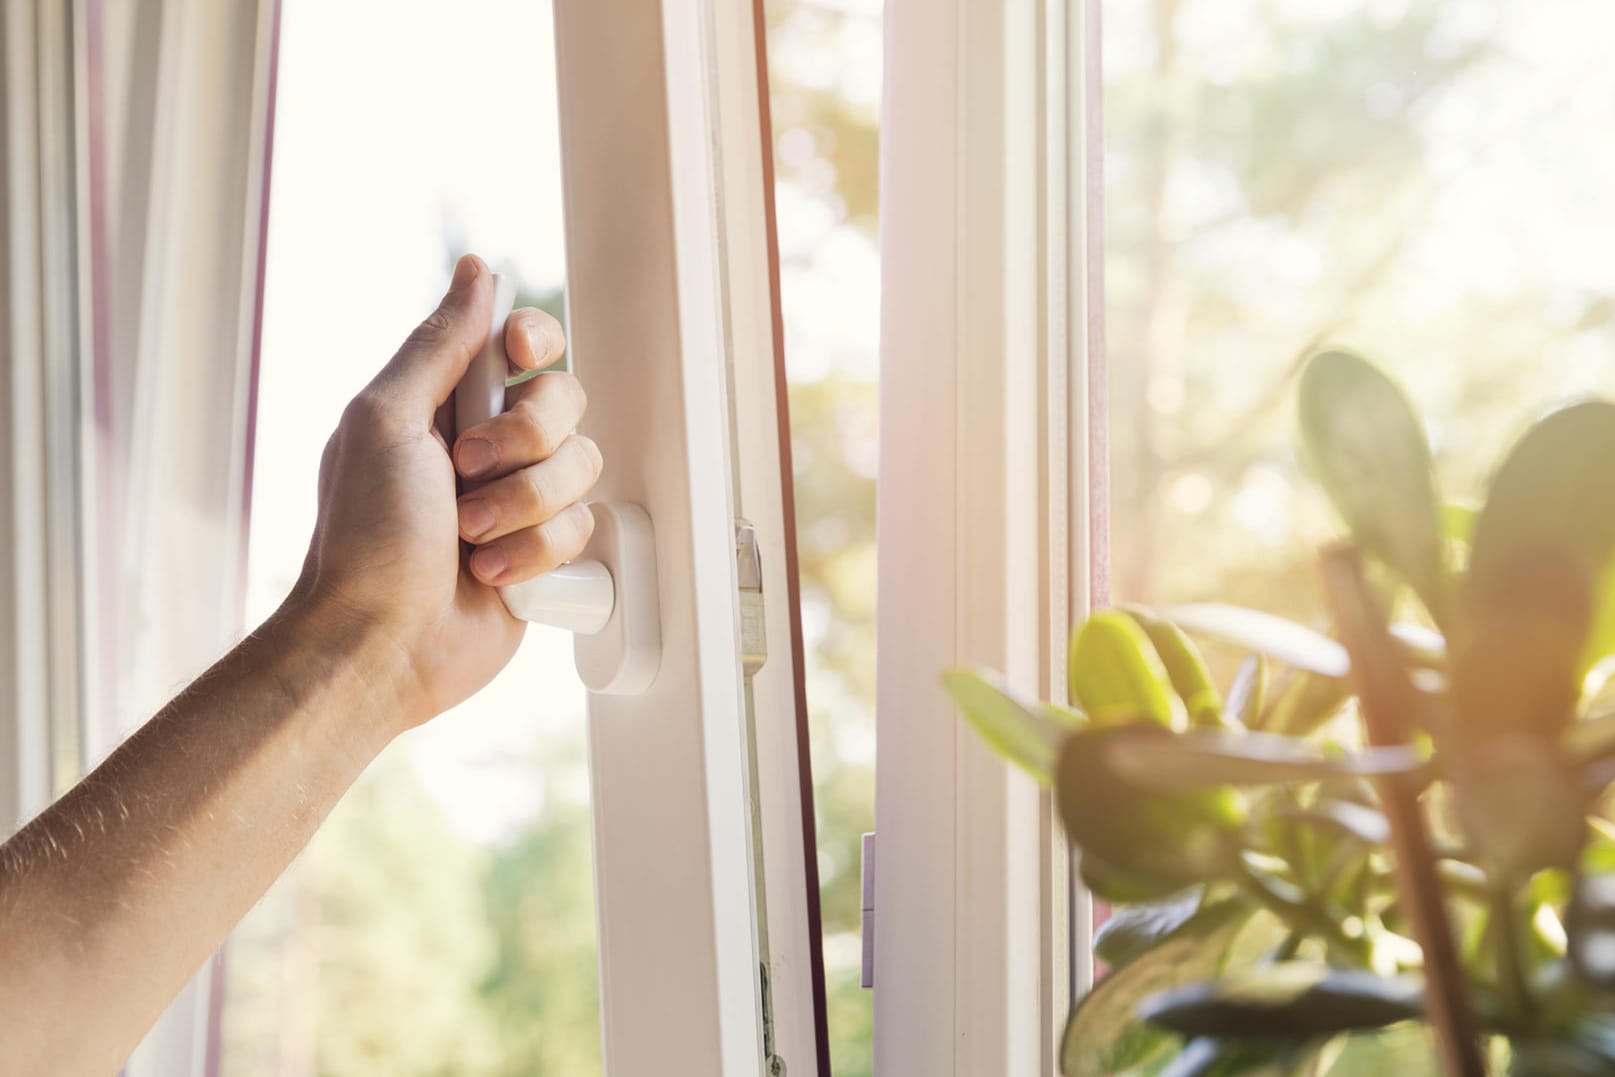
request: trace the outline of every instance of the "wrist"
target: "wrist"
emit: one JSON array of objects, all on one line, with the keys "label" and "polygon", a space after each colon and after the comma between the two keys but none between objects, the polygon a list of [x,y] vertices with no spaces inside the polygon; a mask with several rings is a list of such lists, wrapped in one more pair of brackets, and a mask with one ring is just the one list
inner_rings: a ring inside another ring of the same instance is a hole
[{"label": "wrist", "polygon": [[311,695],[322,694],[328,697],[316,706],[335,733],[356,751],[375,755],[402,731],[422,721],[423,700],[408,650],[383,626],[344,607],[339,601],[305,592],[295,592],[256,634],[271,642],[278,656],[273,669],[282,688],[299,707],[308,703]]}]

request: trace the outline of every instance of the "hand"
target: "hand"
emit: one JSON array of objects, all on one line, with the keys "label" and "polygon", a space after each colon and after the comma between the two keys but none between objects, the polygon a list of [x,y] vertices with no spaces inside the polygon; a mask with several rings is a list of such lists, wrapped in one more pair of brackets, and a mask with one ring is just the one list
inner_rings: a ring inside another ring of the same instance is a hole
[{"label": "hand", "polygon": [[[587,404],[579,380],[567,372],[545,372],[507,392],[508,411],[467,431],[452,432],[452,391],[485,340],[492,298],[491,274],[481,260],[469,254],[457,263],[452,284],[437,310],[416,329],[389,363],[349,405],[325,450],[319,482],[319,513],[307,560],[293,600],[386,640],[392,661],[375,675],[395,680],[401,708],[397,732],[449,708],[484,686],[512,657],[526,627],[507,613],[494,587],[528,579],[580,554],[593,531],[593,516],[581,500],[598,478],[602,459],[593,441],[574,433]],[[537,370],[561,356],[566,340],[556,320],[535,308],[515,311],[505,325],[505,345],[513,364]],[[456,473],[482,484],[456,499]]]}]

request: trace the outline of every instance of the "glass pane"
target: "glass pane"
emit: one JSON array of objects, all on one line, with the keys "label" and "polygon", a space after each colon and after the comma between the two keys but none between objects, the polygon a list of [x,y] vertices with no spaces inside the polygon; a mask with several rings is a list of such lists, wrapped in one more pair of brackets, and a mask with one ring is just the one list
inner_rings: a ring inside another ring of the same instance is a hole
[{"label": "glass pane", "polygon": [[876,162],[881,78],[882,0],[769,0],[766,7],[777,184],[776,188],[805,651],[824,939],[829,1038],[835,1077],[857,1077],[871,1073],[872,995],[860,987],[860,834],[874,829],[875,494],[879,287]]},{"label": "glass pane", "polygon": [[[1615,9],[1594,0],[1164,0],[1153,4],[1106,3],[1104,14],[1107,334],[1110,371],[1114,598],[1122,603],[1223,599],[1314,622],[1323,614],[1314,553],[1339,527],[1297,458],[1294,387],[1301,362],[1324,344],[1347,343],[1378,361],[1402,382],[1426,418],[1445,496],[1473,499],[1509,442],[1535,415],[1572,396],[1615,389],[1615,266],[1605,250],[1615,227],[1614,69],[1606,58]],[[1331,1073],[1411,1072],[1384,1041],[1352,1044]],[[1214,654],[1225,684],[1237,656]]]},{"label": "glass pane", "polygon": [[[396,742],[365,774],[294,867],[239,927],[228,949],[222,1019],[222,1072],[229,1077],[267,1075],[586,1074],[600,1069],[583,690],[573,670],[569,634],[534,626],[508,669],[474,700]],[[282,36],[249,579],[249,617],[267,615],[294,581],[313,520],[317,461],[342,408],[438,299],[457,253],[473,249],[522,283],[522,301],[559,311],[564,270],[551,11],[533,0],[480,0],[447,5],[286,1]]]},{"label": "glass pane", "polygon": [[1175,0],[1154,4],[1107,3],[1104,16],[1108,333],[1111,378],[1115,591],[1120,601],[1226,598],[1309,619],[1321,612],[1312,552],[1336,525],[1296,459],[1293,378],[1300,360],[1323,343],[1353,344],[1393,371],[1429,418],[1443,487],[1453,497],[1473,496],[1509,438],[1546,407],[1575,394],[1615,389],[1615,269],[1603,242],[1615,226],[1615,154],[1606,135],[1615,116],[1615,72],[1604,54],[1615,11],[1596,0],[1543,4],[1525,0]]}]

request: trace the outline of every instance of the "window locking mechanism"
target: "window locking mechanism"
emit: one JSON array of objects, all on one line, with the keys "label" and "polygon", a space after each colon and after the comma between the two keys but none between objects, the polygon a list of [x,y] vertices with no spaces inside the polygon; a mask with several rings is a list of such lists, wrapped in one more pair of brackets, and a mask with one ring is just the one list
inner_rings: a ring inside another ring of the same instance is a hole
[{"label": "window locking mechanism", "polygon": [[749,678],[765,665],[767,655],[766,627],[761,558],[755,526],[742,518],[736,522],[736,546],[742,661],[744,675]]},{"label": "window locking mechanism", "polygon": [[763,866],[762,819],[753,677],[765,664],[767,655],[765,614],[761,558],[755,526],[743,518],[736,518],[735,533],[740,639],[745,705],[748,794],[754,880],[755,919],[763,1041],[761,1046],[769,1077],[786,1077],[786,1062],[776,1051],[774,1028],[766,891],[766,873]]},{"label": "window locking mechanism", "polygon": [[[660,617],[654,534],[649,516],[639,505],[601,501],[592,506],[596,526],[583,557],[523,582],[498,588],[507,610],[517,618],[575,632],[574,653],[580,678],[591,693],[629,695],[644,693],[655,680],[661,657]],[[490,327],[486,341],[453,392],[457,430],[466,430],[499,414],[504,410],[508,361],[505,349],[505,324],[514,304],[515,284],[511,277],[494,273]]]}]

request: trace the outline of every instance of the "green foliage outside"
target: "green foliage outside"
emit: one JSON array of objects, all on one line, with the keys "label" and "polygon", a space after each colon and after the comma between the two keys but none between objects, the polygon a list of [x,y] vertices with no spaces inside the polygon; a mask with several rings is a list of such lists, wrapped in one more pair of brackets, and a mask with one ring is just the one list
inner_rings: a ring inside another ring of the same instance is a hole
[{"label": "green foliage outside", "polygon": [[[598,1011],[587,807],[558,797],[521,833],[489,847],[456,836],[415,774],[406,754],[390,749],[350,792],[288,875],[242,925],[228,952],[229,1005],[225,1017],[226,1074],[389,1075],[428,1077],[521,1077],[599,1072]],[[528,765],[556,775],[581,763],[579,746],[562,743],[549,757],[535,757]]]}]

